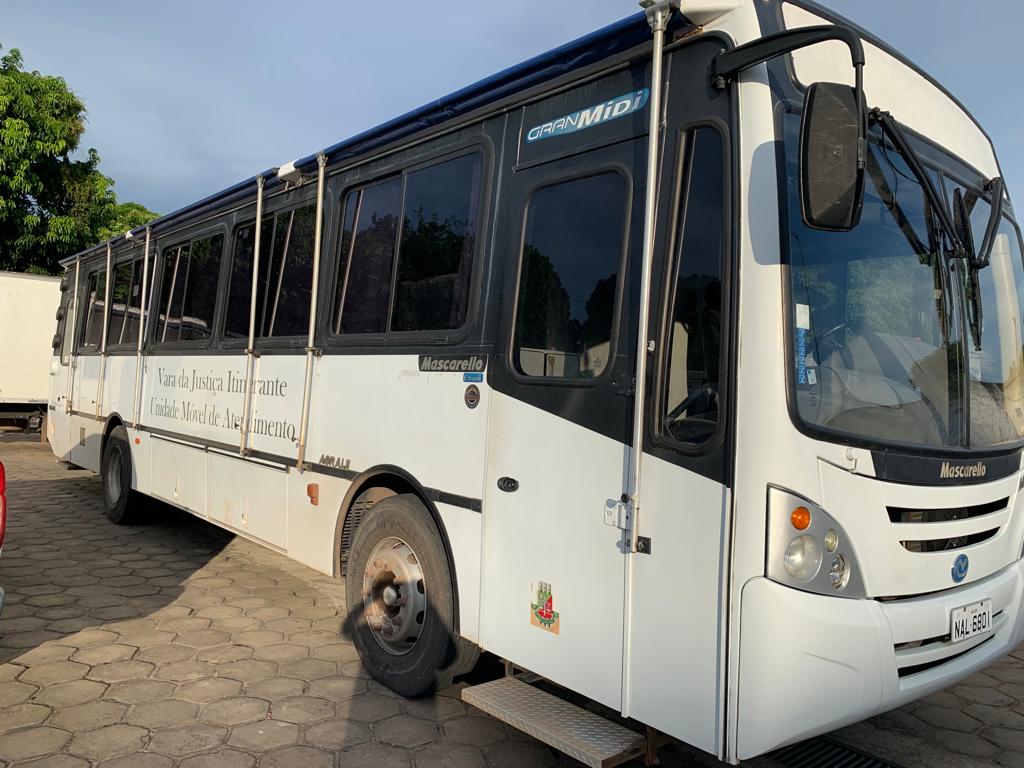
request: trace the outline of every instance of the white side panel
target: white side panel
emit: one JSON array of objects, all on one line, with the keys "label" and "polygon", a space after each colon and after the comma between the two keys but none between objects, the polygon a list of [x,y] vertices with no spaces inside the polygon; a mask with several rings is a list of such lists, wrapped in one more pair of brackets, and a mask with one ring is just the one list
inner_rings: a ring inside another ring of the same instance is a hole
[{"label": "white side panel", "polygon": [[56,328],[56,312],[60,301],[59,278],[53,278],[4,272],[0,272],[0,362],[0,403],[31,404],[46,404],[49,393],[49,374],[52,355],[51,341]]},{"label": "white side panel", "polygon": [[[476,409],[468,409],[463,398],[467,386],[460,372],[420,372],[417,355],[326,355],[316,364],[306,460],[317,463],[323,455],[347,458],[356,472],[383,464],[400,467],[426,486],[478,500],[482,496],[483,450],[490,390],[480,383],[481,401]],[[289,400],[294,409],[292,419],[299,421],[304,368],[296,370],[297,383]]]},{"label": "white side panel", "polygon": [[[989,177],[999,176],[998,165],[990,142],[970,117],[951,99],[927,79],[875,45],[865,42],[864,88],[869,107],[877,107],[890,112],[903,124],[949,149]],[[818,81],[830,81],[853,85],[854,71],[851,63],[849,49],[840,41],[831,41],[801,49],[792,55],[797,78],[805,85]],[[789,29],[830,23],[803,9],[787,3],[783,7],[785,23]]]},{"label": "white side panel", "polygon": [[110,355],[107,359],[103,392],[103,406],[100,412],[105,418],[113,413],[119,414],[125,422],[131,422],[135,396],[134,390],[137,359],[135,354]]},{"label": "white side panel", "polygon": [[288,548],[288,513],[286,491],[287,471],[211,452],[208,456],[209,490],[209,515],[211,519],[254,538],[282,549]]},{"label": "white side panel", "polygon": [[[293,469],[287,473],[288,534],[287,539],[288,556],[325,574],[334,575],[337,570],[334,560],[334,547],[335,527],[341,505],[350,486],[350,482],[339,478],[309,471],[299,472]],[[319,486],[319,503],[313,506],[307,492],[310,482]]]},{"label": "white side panel", "polygon": [[653,541],[651,555],[633,555],[632,593],[626,710],[630,716],[701,749],[717,755],[721,742],[719,727],[723,705],[719,682],[725,659],[724,638],[720,632],[726,607],[724,563],[728,562],[729,495],[723,485],[646,454],[644,456],[640,530]]},{"label": "white side panel", "polygon": [[[297,458],[298,442],[300,428],[306,360],[305,355],[290,354],[286,355],[263,355],[255,361],[255,389],[253,394],[250,428],[250,446],[256,451]],[[315,461],[317,457],[308,456],[306,460]],[[244,377],[244,366],[240,372]]]},{"label": "white side panel", "polygon": [[207,454],[201,450],[158,438],[152,438],[152,492],[154,496],[189,510],[201,516],[207,516],[207,493],[206,486]]},{"label": "white side panel", "polygon": [[446,504],[437,504],[438,509],[447,532],[454,560],[456,582],[458,587],[460,634],[473,642],[479,642],[479,624],[481,591],[480,587],[481,573],[481,539],[482,517],[480,513]]}]

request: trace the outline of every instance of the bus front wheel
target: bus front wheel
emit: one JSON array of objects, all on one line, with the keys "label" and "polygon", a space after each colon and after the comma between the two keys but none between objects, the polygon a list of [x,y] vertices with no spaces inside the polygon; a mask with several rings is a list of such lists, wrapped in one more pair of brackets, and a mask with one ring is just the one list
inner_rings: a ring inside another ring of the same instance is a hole
[{"label": "bus front wheel", "polygon": [[114,428],[108,437],[104,448],[101,465],[101,475],[105,512],[108,519],[117,524],[127,524],[131,522],[132,503],[134,494],[132,487],[132,467],[128,435],[124,427],[120,426]]},{"label": "bus front wheel", "polygon": [[406,493],[376,502],[356,530],[351,549],[346,577],[346,591],[349,619],[347,623],[364,667],[373,678],[404,697],[426,696],[449,685],[455,675],[470,671],[478,656],[479,648],[457,635],[452,569],[435,522],[416,496]]}]

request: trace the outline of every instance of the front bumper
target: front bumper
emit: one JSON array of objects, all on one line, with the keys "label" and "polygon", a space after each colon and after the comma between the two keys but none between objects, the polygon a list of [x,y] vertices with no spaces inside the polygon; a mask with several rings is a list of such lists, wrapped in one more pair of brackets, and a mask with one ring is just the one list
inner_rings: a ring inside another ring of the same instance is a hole
[{"label": "front bumper", "polygon": [[[1006,654],[1024,639],[1024,622],[1021,605],[1024,588],[1024,562],[1019,561],[984,580],[927,596],[894,601],[855,600],[805,593],[762,578],[753,579],[742,589],[737,734],[737,757],[743,759],[868,718],[955,683]],[[941,638],[949,634],[950,610],[988,598],[993,599],[993,629],[987,634],[953,645]]]}]

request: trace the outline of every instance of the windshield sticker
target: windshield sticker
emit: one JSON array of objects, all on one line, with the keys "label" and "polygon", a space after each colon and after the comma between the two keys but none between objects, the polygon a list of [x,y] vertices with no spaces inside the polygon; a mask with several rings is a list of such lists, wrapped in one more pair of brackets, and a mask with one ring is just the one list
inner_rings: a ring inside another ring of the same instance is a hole
[{"label": "windshield sticker", "polygon": [[804,328],[796,328],[796,363],[797,385],[808,385],[808,372],[806,359],[808,343],[808,329]]},{"label": "windshield sticker", "polygon": [[817,377],[815,368],[809,367],[806,371],[807,382],[811,386],[815,386],[817,383]]},{"label": "windshield sticker", "polygon": [[810,329],[810,310],[809,305],[797,303],[795,306],[796,311],[795,314],[796,327],[802,329]]},{"label": "windshield sticker", "polygon": [[531,143],[552,137],[570,134],[606,123],[642,110],[648,102],[650,91],[645,88],[615,98],[531,128],[527,134],[527,142]]}]

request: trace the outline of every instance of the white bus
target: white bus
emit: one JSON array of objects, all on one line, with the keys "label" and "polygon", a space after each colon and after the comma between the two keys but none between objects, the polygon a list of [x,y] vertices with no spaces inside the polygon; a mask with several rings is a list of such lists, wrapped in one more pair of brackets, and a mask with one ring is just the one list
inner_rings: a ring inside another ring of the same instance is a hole
[{"label": "white bus", "polygon": [[[110,519],[128,523],[138,494],[157,497],[346,582],[353,638],[369,674],[404,696],[428,694],[472,666],[481,648],[507,661],[507,677],[464,690],[464,699],[595,766],[640,755],[663,733],[736,762],[882,712],[955,682],[1005,654],[1022,639],[1024,371],[1021,309],[1024,285],[1020,235],[990,140],[958,100],[887,45],[809,0],[652,0],[626,19],[304,159],[272,169],[69,260],[52,377],[50,440],[59,459],[100,472]],[[568,690],[627,718],[628,729],[564,702],[556,693]]]}]

